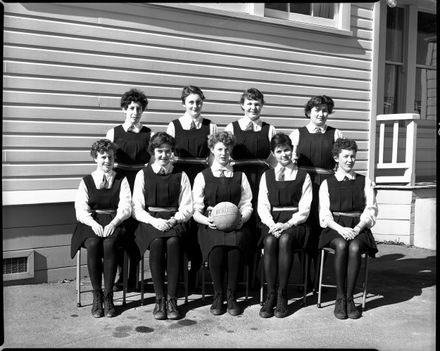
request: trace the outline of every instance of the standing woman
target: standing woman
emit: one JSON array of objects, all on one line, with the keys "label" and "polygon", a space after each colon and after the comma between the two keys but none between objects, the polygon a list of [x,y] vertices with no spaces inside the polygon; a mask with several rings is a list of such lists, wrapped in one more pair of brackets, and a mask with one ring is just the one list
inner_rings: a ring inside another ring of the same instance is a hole
[{"label": "standing woman", "polygon": [[[188,176],[192,187],[196,175],[203,170],[208,167],[208,161],[210,153],[207,143],[208,135],[214,134],[217,130],[217,126],[208,119],[201,117],[202,110],[205,97],[201,89],[195,86],[190,85],[183,88],[181,96],[182,105],[185,109],[184,115],[177,119],[170,122],[167,128],[167,133],[175,138],[176,142],[175,153],[175,164],[184,171]],[[183,244],[191,262],[191,270],[189,275],[191,287],[194,284],[195,276],[202,263],[201,251],[197,239],[197,224],[192,218],[188,223],[188,235]]]},{"label": "standing woman", "polygon": [[[224,296],[223,281],[225,273],[227,274],[227,312],[234,316],[243,313],[236,300],[235,292],[240,271],[242,267],[241,263],[243,259],[249,260],[251,245],[251,232],[246,224],[252,213],[252,193],[246,176],[242,171],[234,172],[230,164],[230,154],[234,145],[234,136],[227,132],[218,132],[209,136],[208,145],[214,158],[212,166],[199,173],[194,180],[193,192],[194,208],[194,220],[199,223],[198,237],[204,261],[208,259],[209,268],[215,289],[214,300],[210,310],[212,314],[217,315],[224,313]],[[238,206],[241,217],[236,229],[230,232],[224,232],[217,229],[210,215],[211,210],[216,204],[227,201]]]},{"label": "standing woman", "polygon": [[[76,197],[75,204],[76,217],[78,222],[71,240],[71,257],[73,258],[80,247],[85,247],[87,251],[87,264],[93,291],[92,315],[96,318],[104,316],[113,318],[116,314],[113,302],[113,285],[116,273],[116,245],[123,228],[122,224],[131,214],[131,194],[127,178],[113,170],[115,146],[110,140],[100,139],[93,144],[90,153],[97,166],[96,170],[81,180]],[[104,294],[102,290],[102,275],[104,275]]]},{"label": "standing woman", "polygon": [[[261,175],[270,168],[269,163],[271,162],[270,141],[276,133],[275,127],[261,120],[261,115],[264,104],[264,95],[257,88],[251,88],[242,93],[240,101],[240,106],[244,113],[244,116],[238,120],[229,124],[225,127],[225,131],[229,131],[235,136],[236,142],[232,154],[234,171],[240,171],[247,175],[250,184],[253,197],[252,206],[256,210]],[[253,213],[248,224],[253,234],[251,245],[255,251],[258,237],[259,220],[257,214]],[[255,275],[255,272],[250,273]]]},{"label": "standing woman", "polygon": [[323,95],[312,97],[307,103],[304,108],[305,116],[311,120],[307,125],[298,129],[294,129],[290,135],[294,149],[294,153],[296,149],[297,166],[302,169],[308,172],[312,180],[313,192],[313,197],[310,214],[307,221],[310,226],[311,234],[308,245],[310,257],[314,262],[315,274],[318,268],[317,265],[318,252],[317,248],[319,237],[321,230],[319,223],[318,199],[319,187],[323,180],[334,174],[334,162],[331,151],[335,140],[342,137],[342,133],[337,129],[327,125],[328,116],[333,113],[334,103],[330,97]]},{"label": "standing woman", "polygon": [[[180,319],[180,314],[177,308],[177,302],[176,295],[180,260],[181,244],[185,231],[184,223],[190,219],[193,213],[191,187],[187,174],[170,163],[175,146],[175,139],[171,136],[164,132],[160,132],[151,137],[150,151],[154,158],[154,162],[138,172],[135,180],[133,196],[133,217],[140,222],[135,232],[135,240],[142,256],[146,249],[150,249],[149,263],[156,296],[156,303],[153,313],[155,318],[160,320],[167,319]],[[167,274],[167,293],[165,295],[164,280],[165,270]]]},{"label": "standing woman", "polygon": [[350,139],[337,139],[332,150],[332,155],[337,164],[336,173],[323,181],[319,191],[319,209],[320,223],[323,228],[319,242],[319,248],[329,247],[335,250],[334,265],[337,291],[334,314],[337,319],[357,319],[362,315],[355,307],[353,296],[361,264],[361,254],[366,253],[373,257],[378,251],[374,238],[370,229],[375,223],[378,209],[372,182],[368,178],[353,171],[356,159],[357,145],[355,141]]},{"label": "standing woman", "polygon": [[[115,156],[115,171],[126,176],[132,193],[135,178],[138,171],[144,167],[150,161],[150,155],[148,151],[148,146],[152,133],[151,129],[143,125],[140,121],[143,113],[146,109],[148,104],[148,100],[145,94],[141,91],[137,89],[131,89],[122,95],[120,103],[125,119],[123,124],[111,129],[107,133],[106,138],[112,141],[116,144],[117,148]],[[129,291],[135,289],[137,282],[137,264],[140,259],[139,254],[134,243],[134,231],[136,227],[136,221],[131,217],[127,222],[127,230],[124,236],[124,244],[129,253],[130,259],[130,268],[128,280]],[[120,273],[116,288],[120,289],[123,281],[122,272],[122,253],[118,252],[118,264],[120,268]]]},{"label": "standing woman", "polygon": [[[261,236],[258,244],[264,247],[264,259],[263,264],[268,290],[267,299],[260,311],[260,317],[265,318],[273,317],[275,304],[275,317],[284,318],[287,314],[287,287],[293,261],[293,249],[306,248],[308,237],[304,223],[309,215],[312,198],[312,187],[310,177],[305,170],[299,170],[292,160],[293,147],[290,139],[286,134],[278,133],[271,139],[271,148],[273,155],[277,161],[277,165],[263,174],[260,183],[258,202],[258,211],[261,221]],[[275,286],[278,281],[278,290]]]}]

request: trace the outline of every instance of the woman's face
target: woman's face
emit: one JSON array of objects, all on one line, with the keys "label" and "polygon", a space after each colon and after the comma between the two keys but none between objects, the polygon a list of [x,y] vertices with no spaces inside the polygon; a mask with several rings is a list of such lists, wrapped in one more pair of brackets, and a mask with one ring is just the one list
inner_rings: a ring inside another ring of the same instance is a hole
[{"label": "woman's face", "polygon": [[355,164],[356,158],[356,153],[354,150],[342,149],[336,158],[335,156],[334,159],[338,165],[338,169],[341,169],[348,173],[352,170]]},{"label": "woman's face", "polygon": [[211,150],[212,153],[216,162],[223,166],[225,166],[229,163],[230,159],[230,154],[232,150],[232,147],[228,147],[222,142],[217,142]]},{"label": "woman's face", "polygon": [[327,121],[328,117],[328,109],[327,105],[323,104],[323,105],[316,106],[312,108],[310,112],[308,114],[310,118],[310,121],[315,125],[319,127],[324,127]]},{"label": "woman's face", "polygon": [[161,144],[160,146],[154,149],[154,156],[155,160],[154,162],[160,166],[163,167],[167,166],[170,162],[172,154],[173,153],[171,145],[167,144]]},{"label": "woman's face", "polygon": [[273,154],[279,164],[285,167],[286,166],[292,162],[292,149],[289,145],[285,144],[287,145],[282,145],[276,146],[273,152]]},{"label": "woman's face", "polygon": [[94,160],[97,164],[97,169],[102,171],[102,172],[106,173],[110,172],[113,168],[114,164],[114,154],[113,150],[109,150],[109,152],[105,152],[101,153],[98,152],[96,157]]},{"label": "woman's face", "polygon": [[132,101],[127,107],[126,109],[122,109],[125,115],[125,122],[131,125],[135,125],[139,123],[143,112],[141,104]]},{"label": "woman's face", "polygon": [[251,120],[254,121],[259,119],[262,111],[263,105],[261,101],[260,100],[256,100],[250,99],[245,98],[243,103],[241,105],[245,115],[246,116]]},{"label": "woman's face", "polygon": [[183,105],[185,108],[186,114],[192,118],[195,119],[199,117],[201,113],[203,105],[203,101],[201,97],[197,94],[189,94],[185,99],[185,101]]}]

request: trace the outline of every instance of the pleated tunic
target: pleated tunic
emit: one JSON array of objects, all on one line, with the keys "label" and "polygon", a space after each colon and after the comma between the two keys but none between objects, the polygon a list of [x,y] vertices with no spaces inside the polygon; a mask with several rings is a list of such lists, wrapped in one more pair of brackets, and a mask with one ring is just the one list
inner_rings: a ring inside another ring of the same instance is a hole
[{"label": "pleated tunic", "polygon": [[[365,208],[365,195],[364,191],[365,183],[365,176],[356,173],[356,178],[348,181],[338,181],[334,175],[327,179],[330,204],[330,210],[332,213],[334,221],[344,227],[354,228],[360,221],[360,216],[352,217],[354,216],[338,215],[333,212],[341,212],[345,213],[356,212],[362,213]],[[378,251],[372,232],[369,228],[364,228],[355,238],[365,243],[368,248],[367,252],[373,258]],[[343,237],[336,231],[327,227],[322,230],[319,240],[318,247],[321,248],[328,246],[333,239]]]},{"label": "pleated tunic", "polygon": [[[181,188],[181,183],[182,171],[177,167],[173,167],[173,171],[166,175],[155,174],[150,164],[142,170],[145,184],[144,190],[145,202],[145,208],[151,216],[168,220],[176,213],[179,206],[179,199]],[[184,223],[177,223],[174,227],[167,231],[160,231],[150,224],[148,224],[140,221],[135,231],[135,242],[142,256],[148,248],[152,240],[159,237],[163,238],[176,236],[181,237],[185,234],[186,228]],[[151,211],[147,209],[150,207],[166,208],[175,207],[175,211]]]},{"label": "pleated tunic", "polygon": [[[295,180],[281,181],[276,181],[275,170],[271,169],[265,172],[266,182],[268,193],[268,198],[272,208],[275,207],[298,207],[298,205],[302,195],[302,189],[307,172],[299,169]],[[306,230],[305,224],[299,224],[299,225],[291,227],[283,233],[293,236],[294,247],[298,248],[302,248],[306,247],[309,237],[309,231]],[[291,210],[275,211],[271,210],[271,214],[275,223],[284,223],[290,220],[296,211]],[[261,222],[260,225],[261,230],[258,245],[263,246],[265,237],[272,234],[268,233],[269,229],[265,224]]]},{"label": "pleated tunic", "polygon": [[[89,198],[88,203],[92,211],[92,218],[103,227],[110,223],[115,217],[119,202],[120,187],[124,176],[117,173],[110,189],[97,189],[93,179],[92,175],[88,175],[83,178],[85,185],[86,185]],[[89,226],[78,221],[71,239],[71,257],[73,258],[80,247],[84,245],[85,240],[96,235],[90,226]],[[115,237],[119,240],[123,233],[125,233],[125,222],[123,222],[117,226],[111,237]],[[111,210],[115,213],[96,213],[97,210]]]},{"label": "pleated tunic", "polygon": [[[228,232],[209,228],[207,225],[198,224],[198,238],[202,252],[203,260],[207,259],[210,252],[215,246],[225,246],[238,247],[241,251],[246,259],[248,259],[252,248],[251,234],[246,222],[241,229]],[[228,201],[238,206],[241,198],[241,192],[242,172],[234,172],[232,178],[221,177],[221,178],[214,177],[210,168],[206,168],[202,173],[205,181],[205,194],[204,198],[205,210],[205,215],[207,215],[207,209],[210,205],[212,207],[221,202]]]}]

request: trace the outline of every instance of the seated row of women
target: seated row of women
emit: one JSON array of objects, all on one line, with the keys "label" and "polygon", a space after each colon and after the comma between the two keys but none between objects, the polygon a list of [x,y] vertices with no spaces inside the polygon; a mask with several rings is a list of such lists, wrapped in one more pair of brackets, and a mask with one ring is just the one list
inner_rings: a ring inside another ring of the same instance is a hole
[{"label": "seated row of women", "polygon": [[[267,299],[259,312],[262,318],[287,316],[287,287],[293,260],[293,248],[306,248],[309,234],[304,224],[309,216],[313,193],[309,174],[292,163],[293,148],[291,139],[283,133],[277,133],[271,138],[270,148],[277,165],[265,172],[261,178],[258,196],[257,212],[261,223],[257,233],[247,224],[254,211],[252,204],[252,192],[246,174],[231,167],[231,154],[235,139],[232,133],[224,131],[208,135],[208,146],[213,158],[212,165],[196,175],[192,188],[187,174],[172,162],[176,139],[164,132],[157,133],[150,139],[149,150],[155,160],[138,172],[134,182],[133,197],[126,178],[113,170],[115,147],[111,141],[102,138],[93,144],[91,154],[98,168],[81,181],[75,203],[78,224],[72,237],[71,256],[82,246],[87,249],[87,264],[93,291],[92,316],[97,317],[116,315],[113,299],[113,285],[116,274],[116,246],[124,241],[124,222],[132,216],[138,223],[134,233],[134,240],[141,256],[149,249],[149,260],[155,295],[154,318],[159,319],[181,319],[176,296],[181,257],[188,232],[188,222],[192,217],[198,224],[197,239],[202,252],[203,262],[207,261],[214,287],[214,297],[210,312],[218,316],[226,311],[235,316],[243,312],[236,298],[237,283],[243,261],[249,261],[258,248],[264,248],[263,266],[268,288]],[[335,263],[337,290],[335,312],[337,318],[360,318],[360,313],[353,303],[353,292],[360,266],[361,253],[375,254],[377,250],[370,228],[374,223],[377,211],[372,184],[363,176],[353,172],[357,149],[356,141],[342,138],[334,142],[332,154],[337,166],[335,174],[322,183],[319,193],[320,219],[323,229],[319,241],[319,248],[330,246],[336,250]],[[211,215],[212,207],[221,202],[231,202],[239,208],[240,220],[233,230],[225,232],[217,228]],[[104,277],[104,293],[102,289],[102,273]],[[226,273],[226,287],[223,286]]]}]

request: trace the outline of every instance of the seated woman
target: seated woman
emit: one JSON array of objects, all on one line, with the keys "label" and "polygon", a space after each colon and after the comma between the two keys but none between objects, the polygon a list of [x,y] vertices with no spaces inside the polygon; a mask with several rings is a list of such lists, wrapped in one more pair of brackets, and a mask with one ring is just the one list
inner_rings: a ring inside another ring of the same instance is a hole
[{"label": "seated woman", "polygon": [[361,254],[367,252],[370,256],[374,256],[378,250],[373,236],[370,229],[375,223],[378,210],[372,183],[368,178],[353,171],[356,159],[357,145],[354,140],[340,138],[335,141],[332,151],[332,155],[337,164],[337,169],[334,175],[323,181],[319,190],[319,212],[320,224],[323,229],[319,241],[319,248],[329,247],[335,250],[334,265],[337,289],[334,316],[339,319],[358,319],[362,314],[356,309],[353,299],[353,295],[361,263]]},{"label": "seated woman", "polygon": [[[116,258],[116,244],[123,229],[121,225],[131,214],[131,193],[127,178],[113,171],[115,146],[109,139],[100,139],[93,144],[90,153],[97,165],[97,169],[81,180],[75,202],[76,217],[78,222],[71,240],[71,257],[73,258],[81,246],[87,248],[87,264],[90,278],[93,289],[93,298],[92,313],[93,317],[98,318],[103,316],[112,317],[116,315],[113,299],[113,286],[115,278],[117,265]],[[101,288],[102,274],[104,274],[104,295]]]},{"label": "seated woman", "polygon": [[[218,132],[208,137],[208,145],[214,159],[211,167],[204,170],[195,177],[193,189],[194,211],[193,219],[199,223],[198,236],[204,262],[207,258],[215,290],[214,301],[210,309],[211,313],[218,315],[224,312],[223,297],[223,286],[224,274],[227,273],[227,311],[233,316],[243,313],[236,300],[235,294],[242,258],[248,259],[250,255],[251,241],[251,233],[245,224],[249,219],[252,213],[252,194],[249,183],[245,174],[241,172],[234,172],[230,164],[230,156],[235,140],[234,136],[229,132]],[[241,216],[240,220],[234,231],[224,232],[217,229],[210,215],[211,209],[217,204],[225,201],[230,202],[238,206]]]},{"label": "seated woman", "polygon": [[[292,163],[293,146],[289,137],[282,133],[276,133],[271,140],[271,151],[277,162],[275,168],[266,171],[262,176],[260,183],[257,210],[261,220],[261,234],[258,246],[264,245],[264,260],[263,264],[268,290],[267,299],[259,313],[262,318],[268,318],[274,316],[274,307],[276,302],[275,317],[284,318],[287,314],[287,286],[293,260],[293,248],[306,248],[308,238],[303,223],[308,219],[312,198],[312,187],[310,177],[305,170],[299,170],[297,166]],[[278,290],[275,289],[278,280]]]},{"label": "seated woman", "polygon": [[[175,146],[175,139],[171,136],[164,132],[159,132],[151,138],[149,148],[150,153],[154,158],[154,162],[138,172],[135,178],[133,196],[133,217],[140,222],[135,232],[135,241],[142,257],[146,249],[150,250],[149,262],[156,298],[156,302],[153,312],[154,317],[159,320],[167,319],[180,319],[180,314],[177,308],[176,293],[177,289],[181,248],[181,240],[185,232],[185,223],[190,219],[193,213],[193,207],[190,183],[186,173],[173,166],[170,162]],[[165,293],[164,279],[165,269],[167,273],[167,300]]]}]

